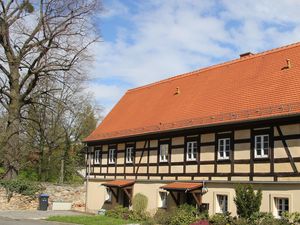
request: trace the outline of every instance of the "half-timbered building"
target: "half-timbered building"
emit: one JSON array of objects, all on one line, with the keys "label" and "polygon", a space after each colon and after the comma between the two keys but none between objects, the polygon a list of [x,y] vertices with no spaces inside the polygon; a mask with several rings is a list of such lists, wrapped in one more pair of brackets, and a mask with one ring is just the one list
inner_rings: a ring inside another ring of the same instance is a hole
[{"label": "half-timbered building", "polygon": [[159,208],[169,209],[184,203],[194,204],[203,209],[208,209],[210,214],[228,212],[236,215],[236,208],[233,201],[235,193],[234,188],[237,183],[251,183],[256,188],[262,189],[263,197],[261,211],[270,212],[279,217],[283,211],[300,211],[300,140],[300,43],[256,54],[244,53],[238,59],[202,69],[129,90],[125,94],[94,132],[85,140],[87,147],[87,184],[88,188],[87,207],[90,211],[113,207],[117,204],[130,207],[133,196],[138,192],[148,196],[148,210],[153,213]]}]

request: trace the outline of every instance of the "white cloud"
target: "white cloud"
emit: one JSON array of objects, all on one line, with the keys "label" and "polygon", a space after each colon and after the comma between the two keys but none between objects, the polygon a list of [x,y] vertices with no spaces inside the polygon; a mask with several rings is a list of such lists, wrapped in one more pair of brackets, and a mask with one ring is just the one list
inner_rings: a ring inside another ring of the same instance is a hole
[{"label": "white cloud", "polygon": [[[300,1],[296,0],[284,1],[263,0],[255,3],[249,0],[237,1],[213,1],[209,0],[197,1],[190,0],[186,1],[176,0],[165,1],[161,0],[135,2],[135,10],[132,11],[120,1],[114,0],[105,7],[111,12],[102,17],[103,21],[117,17],[122,18],[131,26],[118,27],[116,40],[105,40],[94,47],[96,61],[91,67],[92,78],[111,79],[117,79],[133,87],[156,81],[174,75],[186,72],[233,58],[238,58],[238,54],[248,51],[257,52],[300,40],[300,16],[299,12],[300,6]],[[112,103],[116,102],[128,86],[122,85],[107,87],[107,93],[97,93],[104,87],[95,83],[91,89],[99,100],[109,99]]]}]

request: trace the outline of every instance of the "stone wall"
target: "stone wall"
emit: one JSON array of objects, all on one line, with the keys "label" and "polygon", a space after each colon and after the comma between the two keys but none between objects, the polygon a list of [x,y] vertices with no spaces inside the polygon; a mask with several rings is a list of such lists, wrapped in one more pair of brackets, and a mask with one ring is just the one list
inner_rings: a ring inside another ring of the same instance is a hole
[{"label": "stone wall", "polygon": [[[51,209],[53,201],[60,202],[72,202],[72,210],[85,211],[85,185],[76,186],[66,185],[58,185],[47,183],[42,184],[43,189],[42,193],[49,194],[49,209]],[[38,197],[32,198],[18,194],[14,194],[8,203],[7,201],[7,197],[5,189],[0,187],[0,210],[36,210],[38,207]]]}]

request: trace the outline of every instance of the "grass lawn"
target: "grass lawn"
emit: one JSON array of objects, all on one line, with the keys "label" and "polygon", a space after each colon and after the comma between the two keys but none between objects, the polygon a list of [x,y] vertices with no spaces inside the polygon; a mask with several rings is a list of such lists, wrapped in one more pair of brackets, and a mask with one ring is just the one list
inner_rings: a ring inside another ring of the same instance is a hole
[{"label": "grass lawn", "polygon": [[105,216],[91,216],[83,215],[81,216],[52,216],[47,219],[49,221],[55,221],[62,222],[79,224],[88,225],[121,225],[133,223],[135,222],[129,221],[130,220],[117,219]]}]

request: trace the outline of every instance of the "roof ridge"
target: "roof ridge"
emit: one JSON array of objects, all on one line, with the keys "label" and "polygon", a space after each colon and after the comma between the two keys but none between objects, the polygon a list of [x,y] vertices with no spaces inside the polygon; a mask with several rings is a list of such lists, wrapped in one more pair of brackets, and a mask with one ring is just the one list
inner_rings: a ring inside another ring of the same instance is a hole
[{"label": "roof ridge", "polygon": [[160,84],[179,79],[187,77],[195,74],[199,72],[202,72],[221,67],[231,65],[236,63],[241,62],[259,57],[273,53],[296,47],[300,46],[300,42],[296,42],[294,43],[279,47],[264,51],[248,56],[244,58],[239,58],[233,59],[228,61],[198,69],[190,72],[184,73],[166,78],[159,81],[144,85],[127,90],[127,93],[154,86]]}]

